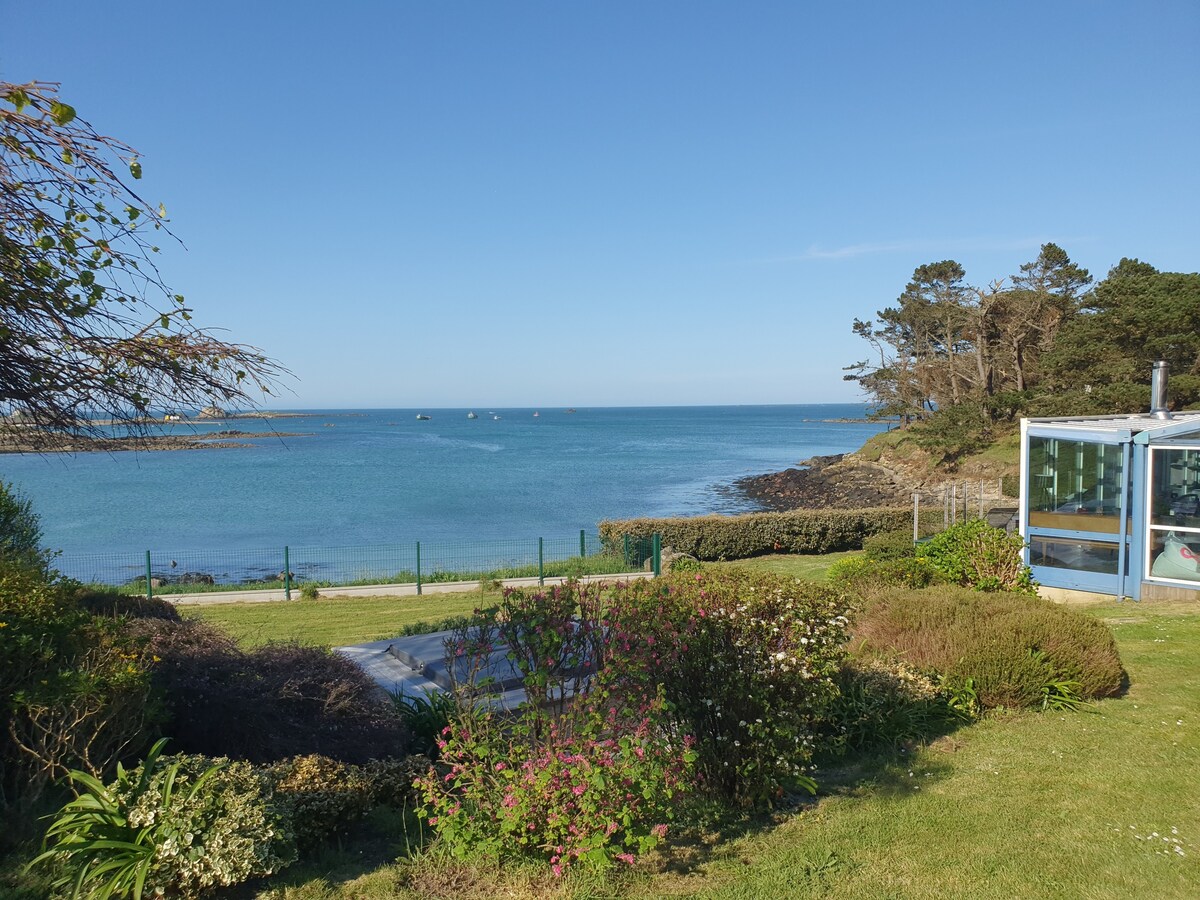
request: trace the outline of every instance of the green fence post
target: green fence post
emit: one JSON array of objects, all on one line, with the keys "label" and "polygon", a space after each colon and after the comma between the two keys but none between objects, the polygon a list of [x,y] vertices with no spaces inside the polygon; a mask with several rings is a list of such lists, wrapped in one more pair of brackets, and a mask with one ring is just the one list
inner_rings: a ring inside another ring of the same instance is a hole
[{"label": "green fence post", "polygon": [[624,562],[627,570],[632,568],[631,549],[631,535],[627,533],[623,535],[624,551]]},{"label": "green fence post", "polygon": [[661,577],[661,536],[658,532],[654,532],[652,541],[653,563],[653,572],[655,577]]},{"label": "green fence post", "polygon": [[539,586],[544,586],[544,541],[542,537],[539,537],[538,542],[538,572]]},{"label": "green fence post", "polygon": [[586,541],[585,532],[582,528],[580,531],[580,556],[585,558],[587,554],[586,549]]},{"label": "green fence post", "polygon": [[152,601],[153,597],[152,589],[151,560],[151,553],[148,549],[145,554],[146,566],[146,583],[147,599]]},{"label": "green fence post", "polygon": [[416,591],[417,595],[422,595],[421,570],[421,560],[420,543],[419,540],[416,544]]},{"label": "green fence post", "polygon": [[285,599],[290,601],[291,597],[291,578],[289,556],[289,547],[285,544],[284,551],[284,567],[283,571],[284,577],[285,595]]}]

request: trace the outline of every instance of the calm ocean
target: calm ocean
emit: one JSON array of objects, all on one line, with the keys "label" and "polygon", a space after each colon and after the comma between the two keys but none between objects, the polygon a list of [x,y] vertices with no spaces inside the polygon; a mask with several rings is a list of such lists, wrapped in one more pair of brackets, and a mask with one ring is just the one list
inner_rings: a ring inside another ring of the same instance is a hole
[{"label": "calm ocean", "polygon": [[[609,518],[747,511],[754,506],[728,489],[739,477],[780,470],[808,457],[854,450],[884,426],[831,420],[863,416],[861,404],[781,406],[553,409],[477,409],[478,419],[467,419],[467,410],[420,410],[432,418],[417,421],[417,410],[305,411],[301,417],[180,424],[181,433],[201,435],[227,429],[255,432],[247,448],[103,454],[0,456],[0,476],[33,500],[42,521],[46,546],[72,553],[305,546],[353,546],[414,541],[487,540],[569,536]],[[280,438],[271,431],[302,434]]]}]

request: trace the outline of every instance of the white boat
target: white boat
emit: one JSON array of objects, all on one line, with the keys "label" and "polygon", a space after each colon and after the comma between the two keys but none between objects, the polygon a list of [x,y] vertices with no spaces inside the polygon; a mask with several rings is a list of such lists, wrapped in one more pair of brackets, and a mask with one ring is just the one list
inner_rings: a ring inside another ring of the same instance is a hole
[{"label": "white boat", "polygon": [[431,415],[421,414],[417,414],[416,417],[417,420],[422,420],[422,421],[431,419]]},{"label": "white boat", "polygon": [[493,419],[496,420],[500,420],[502,417],[499,415],[493,415]]},{"label": "white boat", "polygon": [[467,416],[468,419],[477,419],[478,417],[476,413],[474,411],[470,411]]},{"label": "white boat", "polygon": [[540,412],[536,411],[533,413],[533,417],[538,418],[536,417],[540,417]]}]

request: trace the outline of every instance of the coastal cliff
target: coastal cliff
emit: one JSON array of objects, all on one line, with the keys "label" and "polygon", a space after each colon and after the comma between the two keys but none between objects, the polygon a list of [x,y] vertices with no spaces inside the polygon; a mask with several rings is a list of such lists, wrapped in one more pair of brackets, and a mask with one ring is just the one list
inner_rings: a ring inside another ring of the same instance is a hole
[{"label": "coastal cliff", "polygon": [[766,509],[782,511],[807,508],[831,508],[850,509],[909,505],[915,492],[921,494],[923,503],[941,502],[942,492],[951,484],[969,484],[973,496],[978,485],[982,484],[985,498],[1008,503],[1000,487],[1001,478],[1013,478],[1017,473],[1017,435],[1006,435],[981,452],[957,461],[952,469],[936,461],[918,447],[905,431],[897,429],[876,436],[854,453],[814,457],[784,471],[742,478],[733,484],[736,489]]}]

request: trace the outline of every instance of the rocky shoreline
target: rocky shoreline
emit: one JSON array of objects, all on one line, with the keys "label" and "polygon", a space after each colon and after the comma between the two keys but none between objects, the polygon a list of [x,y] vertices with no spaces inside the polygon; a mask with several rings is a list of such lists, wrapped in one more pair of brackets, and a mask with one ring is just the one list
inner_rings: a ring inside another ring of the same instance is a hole
[{"label": "rocky shoreline", "polygon": [[799,463],[800,468],[790,468],[784,471],[742,478],[733,483],[734,489],[768,510],[779,511],[808,508],[858,509],[885,506],[903,506],[911,503],[911,488],[899,481],[895,473],[881,466],[866,462],[850,454],[840,454],[831,456],[817,456]]},{"label": "rocky shoreline", "polygon": [[59,453],[225,449],[250,447],[249,439],[303,437],[301,433],[271,432],[252,432],[225,430],[202,435],[185,436],[177,435],[151,435],[111,438],[53,435],[30,429],[9,429],[0,432],[0,453]]}]

